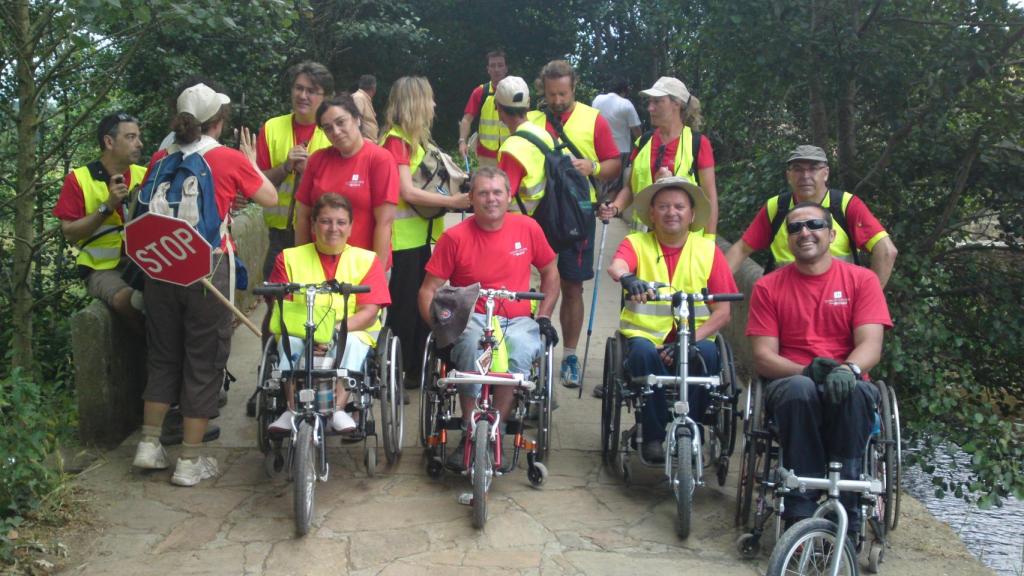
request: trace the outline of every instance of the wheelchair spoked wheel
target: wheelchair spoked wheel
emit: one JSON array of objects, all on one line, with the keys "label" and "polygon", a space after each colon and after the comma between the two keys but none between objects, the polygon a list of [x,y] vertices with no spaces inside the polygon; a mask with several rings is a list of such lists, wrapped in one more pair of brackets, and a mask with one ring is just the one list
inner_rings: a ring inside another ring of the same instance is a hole
[{"label": "wheelchair spoked wheel", "polygon": [[881,442],[882,452],[880,456],[881,463],[884,468],[880,476],[884,483],[884,493],[882,518],[887,532],[895,529],[898,523],[901,471],[899,422],[895,394],[892,388],[882,381],[877,381],[881,398],[880,406],[881,428]]},{"label": "wheelchair spoked wheel", "polygon": [[602,380],[603,391],[601,409],[601,441],[602,459],[607,465],[612,465],[616,457],[619,431],[614,424],[614,391],[619,385],[619,374],[622,364],[622,353],[621,348],[616,337],[609,337],[606,342]]},{"label": "wheelchair spoked wheel", "polygon": [[782,535],[772,552],[766,573],[769,576],[777,576],[795,574],[829,574],[828,569],[834,554],[838,553],[842,554],[839,567],[839,576],[857,576],[859,572],[856,552],[849,538],[843,537],[841,551],[836,550],[836,525],[831,521],[819,518],[809,518],[796,523]]},{"label": "wheelchair spoked wheel", "polygon": [[721,392],[728,396],[728,400],[721,402],[715,416],[715,432],[719,449],[715,463],[716,469],[716,476],[719,486],[724,486],[728,475],[730,461],[735,449],[736,437],[736,421],[738,417],[736,409],[739,392],[731,347],[723,337],[718,337],[716,342],[722,367],[721,378]]},{"label": "wheelchair spoked wheel", "polygon": [[271,440],[269,432],[269,426],[277,418],[276,410],[272,409],[273,400],[269,397],[270,392],[266,389],[266,381],[270,376],[273,360],[276,355],[276,344],[273,338],[269,338],[264,346],[258,371],[257,378],[256,405],[256,434],[257,446],[263,455],[269,454],[271,450]]},{"label": "wheelchair spoked wheel", "polygon": [[293,484],[294,512],[296,532],[300,537],[308,534],[314,511],[317,449],[315,443],[313,427],[309,421],[302,421],[299,425],[294,448],[292,473],[294,478]]},{"label": "wheelchair spoked wheel", "polygon": [[537,385],[543,387],[542,391],[538,396],[539,403],[537,429],[536,458],[537,462],[546,462],[550,449],[553,391],[552,383],[553,379],[553,346],[548,345],[542,359],[541,380]]},{"label": "wheelchair spoked wheel", "polygon": [[489,446],[490,422],[485,419],[482,419],[476,423],[473,440],[473,460],[471,467],[473,494],[472,504],[473,514],[473,526],[481,530],[487,522],[487,494],[493,474],[493,454]]},{"label": "wheelchair spoked wheel", "polygon": [[675,476],[672,483],[677,506],[677,516],[675,520],[675,529],[679,538],[686,539],[690,534],[694,487],[695,488],[693,469],[692,446],[693,440],[689,429],[681,427],[676,434]]},{"label": "wheelchair spoked wheel", "polygon": [[[763,440],[756,432],[762,427],[763,409],[762,386],[755,382],[748,387],[746,397],[746,406],[744,410],[744,440],[740,463],[739,477],[737,481],[737,505],[734,522],[737,527],[751,528],[751,521],[752,505],[758,466],[762,455],[766,454],[767,448],[762,446]],[[741,554],[746,557],[746,553],[741,550]]]},{"label": "wheelchair spoked wheel", "polygon": [[402,366],[400,342],[388,326],[382,329],[378,339],[377,356],[378,381],[380,393],[380,416],[385,458],[389,464],[393,464],[401,454],[402,445],[404,413],[402,375]]},{"label": "wheelchair spoked wheel", "polygon": [[428,445],[428,438],[432,437],[437,431],[437,409],[435,405],[436,395],[434,391],[434,384],[437,377],[438,362],[434,349],[433,333],[429,333],[425,344],[420,376],[420,396],[419,441],[421,447],[428,448],[427,453],[429,458],[431,450]]}]

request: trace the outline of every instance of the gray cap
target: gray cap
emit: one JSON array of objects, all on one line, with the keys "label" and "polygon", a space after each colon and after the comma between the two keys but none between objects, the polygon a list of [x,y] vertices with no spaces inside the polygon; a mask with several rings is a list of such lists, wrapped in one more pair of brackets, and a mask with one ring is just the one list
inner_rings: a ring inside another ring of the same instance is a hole
[{"label": "gray cap", "polygon": [[803,160],[828,163],[827,155],[822,148],[811,145],[800,145],[791,151],[786,161],[787,164],[794,161]]},{"label": "gray cap", "polygon": [[455,287],[446,284],[437,290],[430,306],[431,325],[436,345],[440,350],[455,343],[468,324],[470,316],[474,310],[480,289],[480,282],[466,287]]}]

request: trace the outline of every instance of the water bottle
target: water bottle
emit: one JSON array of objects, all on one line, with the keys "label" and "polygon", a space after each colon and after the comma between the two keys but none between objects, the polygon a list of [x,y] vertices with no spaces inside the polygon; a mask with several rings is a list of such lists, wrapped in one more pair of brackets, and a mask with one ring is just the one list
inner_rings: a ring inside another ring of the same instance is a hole
[{"label": "water bottle", "polygon": [[321,382],[317,394],[317,407],[318,411],[324,413],[333,411],[334,407],[334,392],[332,383],[329,381]]}]

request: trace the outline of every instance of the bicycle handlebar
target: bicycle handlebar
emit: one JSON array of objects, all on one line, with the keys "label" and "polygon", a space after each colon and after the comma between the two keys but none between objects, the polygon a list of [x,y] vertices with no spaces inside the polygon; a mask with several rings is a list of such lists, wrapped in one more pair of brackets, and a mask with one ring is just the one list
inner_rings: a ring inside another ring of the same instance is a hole
[{"label": "bicycle handlebar", "polygon": [[480,289],[478,299],[496,298],[510,300],[543,300],[546,296],[544,293],[531,291],[519,292],[502,289]]},{"label": "bicycle handlebar", "polygon": [[340,283],[336,280],[331,280],[320,283],[266,283],[253,289],[253,294],[259,296],[266,296],[279,297],[288,294],[301,292],[309,288],[314,288],[317,293],[339,293],[344,295],[364,293],[368,293],[372,290],[369,286],[363,285],[344,283]]},{"label": "bicycle handlebar", "polygon": [[672,289],[672,286],[666,283],[658,282],[648,282],[646,284],[648,289],[655,292],[657,296],[648,299],[654,301],[671,301],[678,296],[683,301],[715,303],[717,302],[742,301],[746,296],[742,293],[726,293],[716,294],[710,293],[705,290],[701,292],[691,293],[687,293],[680,291],[674,291],[670,293],[660,294],[657,291],[665,289]]}]

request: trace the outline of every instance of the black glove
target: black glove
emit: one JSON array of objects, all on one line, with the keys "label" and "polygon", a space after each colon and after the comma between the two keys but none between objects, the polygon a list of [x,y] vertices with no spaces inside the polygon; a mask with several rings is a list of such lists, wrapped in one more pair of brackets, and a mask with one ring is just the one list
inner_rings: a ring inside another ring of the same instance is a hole
[{"label": "black glove", "polygon": [[812,380],[816,383],[820,384],[824,383],[826,378],[840,363],[834,359],[822,357],[815,357],[810,364],[803,369],[802,374]]},{"label": "black glove", "polygon": [[623,289],[631,296],[641,296],[647,292],[646,284],[642,281],[633,273],[627,273],[620,276],[619,281]]},{"label": "black glove", "polygon": [[825,377],[824,384],[824,392],[826,401],[834,406],[839,406],[846,400],[853,391],[857,383],[857,377],[851,370],[845,367],[836,367]]},{"label": "black glove", "polygon": [[558,334],[551,322],[550,318],[544,317],[539,317],[537,321],[541,335],[545,337],[552,346],[556,346],[559,342]]}]

